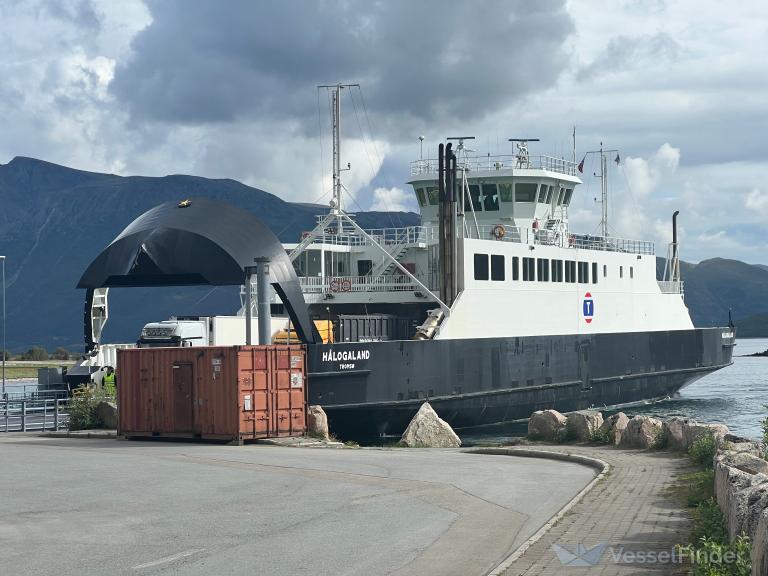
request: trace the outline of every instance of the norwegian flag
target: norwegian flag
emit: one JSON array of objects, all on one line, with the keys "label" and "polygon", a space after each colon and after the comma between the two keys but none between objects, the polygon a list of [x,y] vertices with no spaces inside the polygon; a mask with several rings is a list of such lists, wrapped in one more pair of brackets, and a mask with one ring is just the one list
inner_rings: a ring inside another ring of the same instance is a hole
[{"label": "norwegian flag", "polygon": [[620,163],[620,157],[618,153],[617,154],[615,160],[614,160],[617,165],[617,167]]},{"label": "norwegian flag", "polygon": [[584,164],[586,157],[586,155],[579,164],[577,168],[580,173],[583,173]]}]

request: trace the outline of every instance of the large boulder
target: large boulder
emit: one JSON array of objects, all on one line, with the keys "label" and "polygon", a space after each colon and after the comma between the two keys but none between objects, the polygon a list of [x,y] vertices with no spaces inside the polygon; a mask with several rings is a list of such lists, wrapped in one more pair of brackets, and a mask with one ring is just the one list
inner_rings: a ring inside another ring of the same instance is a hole
[{"label": "large boulder", "polygon": [[752,539],[752,573],[761,576],[768,576],[768,509],[762,511],[757,527],[756,531]]},{"label": "large boulder", "polygon": [[528,437],[531,439],[541,439],[556,442],[561,440],[564,436],[567,424],[567,417],[555,410],[550,410],[537,411],[532,414],[528,422]]},{"label": "large boulder", "polygon": [[425,402],[413,418],[402,436],[401,443],[409,447],[422,447],[445,448],[461,446],[461,441],[449,424],[440,418],[428,402]]},{"label": "large boulder", "polygon": [[661,421],[651,417],[638,415],[630,419],[621,437],[619,446],[626,448],[632,448],[647,449],[655,447],[660,436],[663,432],[663,425]]},{"label": "large boulder", "polygon": [[321,406],[317,405],[308,406],[307,419],[307,429],[308,435],[328,441],[330,438],[327,416]]},{"label": "large boulder", "polygon": [[96,406],[95,413],[96,421],[100,423],[100,427],[106,429],[117,429],[118,425],[118,413],[116,404],[112,402],[102,401]]},{"label": "large boulder", "polygon": [[699,423],[694,420],[690,420],[683,428],[685,445],[689,448],[701,435],[711,434],[719,445],[721,445],[725,436],[729,434],[729,430],[726,425],[718,424],[703,424]]},{"label": "large boulder", "polygon": [[595,431],[599,429],[603,423],[603,417],[601,412],[592,410],[581,410],[566,414],[567,418],[567,435],[580,441],[590,441]]},{"label": "large boulder", "polygon": [[605,419],[600,429],[608,432],[608,433],[612,439],[614,445],[619,445],[623,434],[629,422],[629,419],[625,413],[620,412]]},{"label": "large boulder", "polygon": [[663,422],[663,432],[666,440],[667,446],[671,450],[687,452],[689,446],[687,445],[686,440],[685,427],[691,420],[687,418],[673,417]]}]

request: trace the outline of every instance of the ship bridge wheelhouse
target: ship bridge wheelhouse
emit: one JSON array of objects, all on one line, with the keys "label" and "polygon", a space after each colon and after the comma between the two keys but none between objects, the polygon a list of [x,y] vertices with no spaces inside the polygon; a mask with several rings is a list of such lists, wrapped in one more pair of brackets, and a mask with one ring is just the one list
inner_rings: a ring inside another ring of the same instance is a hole
[{"label": "ship bridge wheelhouse", "polygon": [[[480,159],[466,158],[459,163],[461,176],[457,185],[465,190],[463,208],[470,229],[475,222],[479,227],[497,224],[524,229],[547,229],[567,233],[567,210],[572,200],[575,187],[582,182],[577,176],[574,162],[544,156],[526,157],[522,163],[519,156],[489,157]],[[413,188],[421,213],[423,226],[437,225],[438,217],[437,161],[431,160],[419,160],[411,164],[411,173],[414,177],[409,183]]]}]

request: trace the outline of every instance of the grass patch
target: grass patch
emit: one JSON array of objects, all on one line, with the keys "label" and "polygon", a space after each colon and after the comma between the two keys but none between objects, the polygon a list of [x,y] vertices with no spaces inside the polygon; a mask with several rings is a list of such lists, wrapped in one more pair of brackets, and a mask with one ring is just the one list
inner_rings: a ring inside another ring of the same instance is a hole
[{"label": "grass patch", "polygon": [[678,477],[677,483],[670,488],[669,491],[673,497],[688,508],[692,508],[714,497],[714,471],[710,469],[706,469],[684,474]]},{"label": "grass patch", "polygon": [[688,454],[690,458],[701,469],[680,476],[676,485],[671,488],[671,493],[692,510],[692,530],[689,544],[676,546],[680,557],[687,559],[691,576],[751,576],[751,544],[747,535],[742,535],[730,542],[725,518],[714,497],[714,477],[713,460],[717,450],[717,443],[713,433],[705,433],[698,437],[689,448]]}]

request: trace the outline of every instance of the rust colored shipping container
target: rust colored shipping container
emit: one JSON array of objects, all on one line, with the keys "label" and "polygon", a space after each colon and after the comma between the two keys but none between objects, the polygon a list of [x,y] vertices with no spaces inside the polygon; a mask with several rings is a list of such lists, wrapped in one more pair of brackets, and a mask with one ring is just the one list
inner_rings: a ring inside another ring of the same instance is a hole
[{"label": "rust colored shipping container", "polygon": [[118,407],[118,433],[125,436],[157,436],[230,440],[238,442],[252,439],[300,435],[306,433],[306,349],[299,345],[273,345],[268,346],[200,347],[119,349],[116,372]]}]

